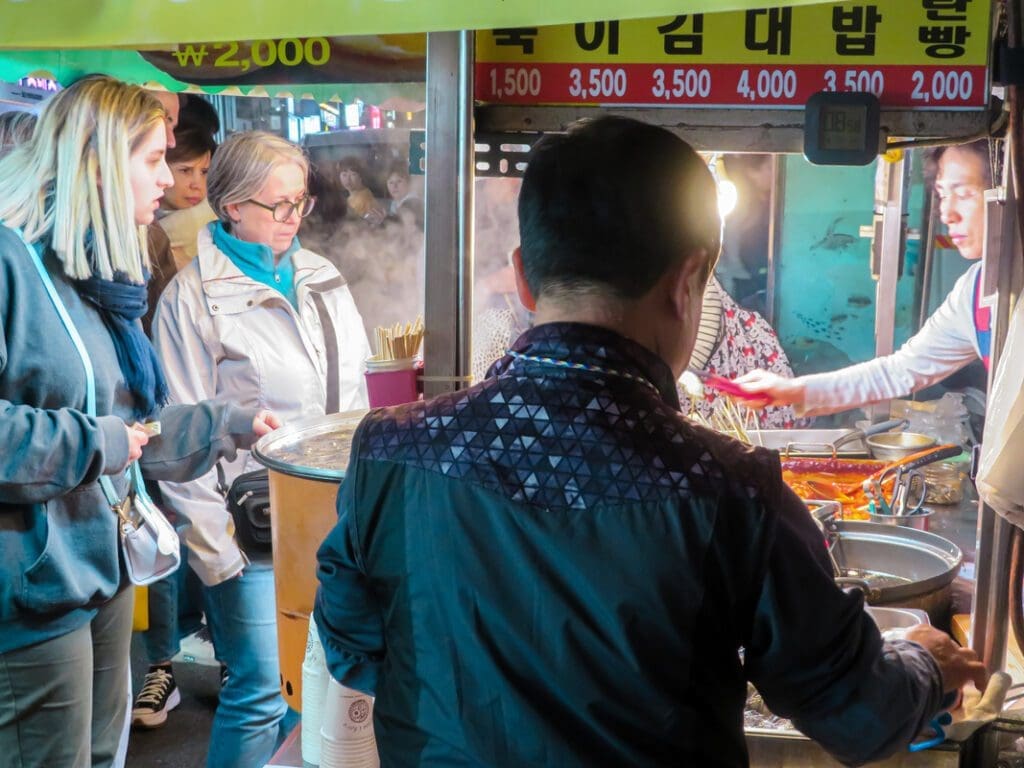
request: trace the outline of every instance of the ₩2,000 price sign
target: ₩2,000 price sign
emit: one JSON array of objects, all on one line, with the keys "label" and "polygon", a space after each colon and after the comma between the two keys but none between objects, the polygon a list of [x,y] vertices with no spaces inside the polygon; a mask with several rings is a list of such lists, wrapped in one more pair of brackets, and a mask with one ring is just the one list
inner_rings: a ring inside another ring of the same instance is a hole
[{"label": "\u20a92,000 price sign", "polygon": [[809,65],[765,66],[717,64],[670,67],[662,64],[583,65],[568,63],[547,63],[509,64],[484,62],[476,64],[476,97],[479,101],[512,104],[560,104],[639,105],[768,108],[802,107],[811,95],[820,91],[847,92],[869,92],[878,96],[882,107],[926,109],[976,109],[987,101],[985,66],[904,65],[860,66]]}]

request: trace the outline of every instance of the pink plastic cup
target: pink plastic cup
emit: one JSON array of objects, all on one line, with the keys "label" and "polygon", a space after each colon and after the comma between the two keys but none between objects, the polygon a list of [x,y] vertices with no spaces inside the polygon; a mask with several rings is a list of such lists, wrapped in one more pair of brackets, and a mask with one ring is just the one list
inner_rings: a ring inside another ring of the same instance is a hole
[{"label": "pink plastic cup", "polygon": [[418,371],[415,357],[397,360],[377,361],[369,358],[366,362],[367,369],[365,374],[370,408],[397,405],[418,400],[417,381]]}]

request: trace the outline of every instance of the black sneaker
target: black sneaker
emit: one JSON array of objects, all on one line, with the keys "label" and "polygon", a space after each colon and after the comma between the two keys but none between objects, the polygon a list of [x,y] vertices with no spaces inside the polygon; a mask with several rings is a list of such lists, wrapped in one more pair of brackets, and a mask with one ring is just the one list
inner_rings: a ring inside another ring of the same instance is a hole
[{"label": "black sneaker", "polygon": [[171,667],[167,666],[151,666],[145,677],[143,686],[134,703],[132,714],[132,725],[144,728],[158,728],[165,724],[168,713],[179,705],[181,700]]}]

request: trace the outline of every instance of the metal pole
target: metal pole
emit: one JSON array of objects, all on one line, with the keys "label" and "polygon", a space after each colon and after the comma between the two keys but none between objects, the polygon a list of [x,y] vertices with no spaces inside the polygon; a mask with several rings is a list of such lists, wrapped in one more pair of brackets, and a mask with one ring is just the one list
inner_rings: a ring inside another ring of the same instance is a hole
[{"label": "metal pole", "polygon": [[459,196],[458,200],[459,230],[459,288],[457,321],[458,335],[457,376],[468,376],[472,370],[472,341],[474,253],[475,196],[474,88],[475,32],[462,30],[459,34]]},{"label": "metal pole", "polygon": [[931,283],[934,269],[935,249],[934,245],[938,207],[933,204],[936,196],[932,189],[926,189],[925,193],[923,217],[925,223],[924,246],[921,250],[921,261],[922,267],[920,275],[921,282],[916,316],[917,320],[917,331],[923,326],[930,314]]},{"label": "metal pole", "polygon": [[427,397],[456,389],[461,377],[468,375],[470,349],[469,326],[471,318],[472,292],[473,141],[472,137],[473,35],[469,32],[428,33],[427,44],[426,194],[425,250],[425,393]]},{"label": "metal pole", "polygon": [[[883,159],[878,159],[885,177],[883,187],[884,199],[876,200],[876,213],[881,215],[880,231],[876,219],[874,250],[874,259],[877,266],[873,271],[877,276],[875,311],[875,357],[890,355],[894,350],[896,301],[898,280],[902,258],[903,236],[905,226],[904,211],[908,180],[908,164],[904,156],[898,161],[891,163]],[[872,415],[876,418],[888,418],[889,402],[874,405]]]},{"label": "metal pole", "polygon": [[[1009,603],[1009,582],[1012,525],[984,504],[979,504],[974,606],[972,613],[970,644],[991,670],[1001,669],[1005,665]],[[1014,184],[1010,183],[1003,188],[986,192],[985,282],[998,286],[993,306],[993,321],[990,364],[992,372],[996,369],[1008,331],[1010,311],[1019,291],[1022,273],[1019,246],[1020,241],[1016,218],[1016,198]],[[1008,152],[1012,155],[1013,148],[1008,146]]]},{"label": "metal pole", "polygon": [[770,161],[772,166],[772,183],[769,202],[769,221],[765,307],[768,323],[774,327],[777,314],[776,303],[778,255],[781,251],[781,228],[778,223],[782,221],[785,183],[785,166],[779,154],[773,154]]}]

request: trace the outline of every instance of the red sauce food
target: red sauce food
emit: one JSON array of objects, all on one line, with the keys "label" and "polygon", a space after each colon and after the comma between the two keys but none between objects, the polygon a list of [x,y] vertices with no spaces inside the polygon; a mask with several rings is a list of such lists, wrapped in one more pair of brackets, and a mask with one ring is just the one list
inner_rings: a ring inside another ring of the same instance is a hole
[{"label": "red sauce food", "polygon": [[783,479],[800,498],[837,501],[842,504],[844,519],[867,519],[868,500],[863,490],[863,482],[886,466],[883,462],[870,460],[815,458],[790,458],[782,461]]}]

